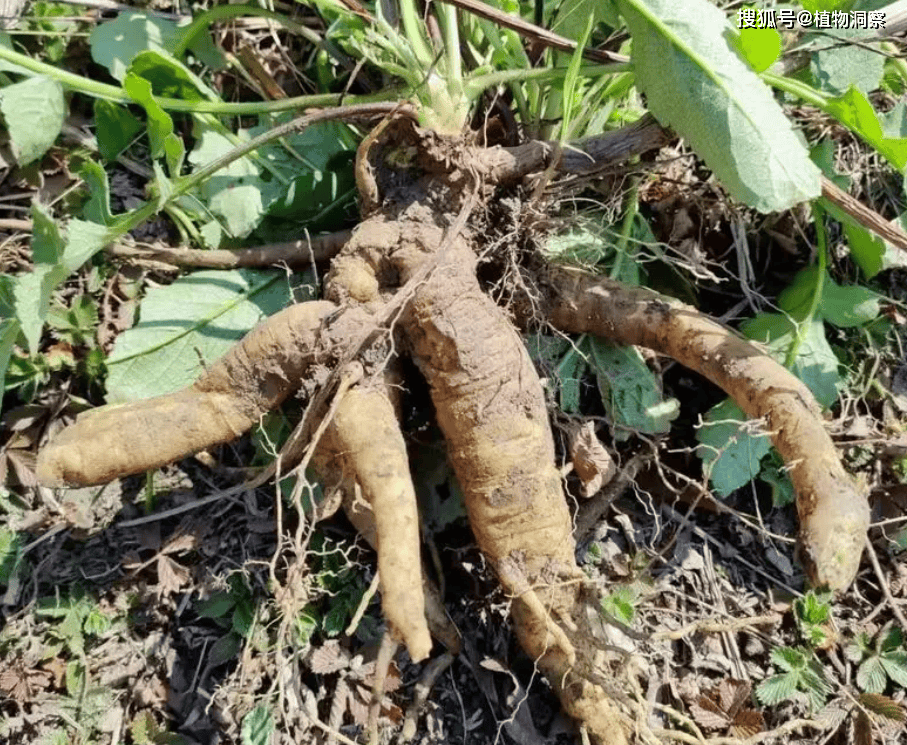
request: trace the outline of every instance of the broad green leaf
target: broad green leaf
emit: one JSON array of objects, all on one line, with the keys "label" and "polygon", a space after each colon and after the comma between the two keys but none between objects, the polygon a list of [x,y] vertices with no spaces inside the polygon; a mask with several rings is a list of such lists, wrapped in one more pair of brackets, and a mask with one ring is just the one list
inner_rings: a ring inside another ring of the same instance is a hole
[{"label": "broad green leaf", "polygon": [[62,86],[56,81],[46,76],[34,76],[23,81],[0,89],[0,110],[5,121],[13,154],[19,165],[25,165],[41,157],[53,144],[62,128],[65,112],[65,105]]},{"label": "broad green leaf", "polygon": [[127,69],[134,57],[141,52],[150,49],[163,50],[177,34],[176,24],[171,21],[146,15],[142,13],[126,11],[121,13],[113,20],[98,25],[91,34],[89,40],[93,60],[107,68],[115,79],[122,81],[126,75]]},{"label": "broad green leaf", "polygon": [[[260,175],[259,166],[248,156],[233,161],[206,180],[199,189],[199,196],[222,222],[229,234],[238,238],[245,237],[257,226],[267,209],[266,196],[262,194],[265,187]],[[232,151],[234,144],[224,135],[207,127],[196,127],[196,147],[189,153],[188,161],[198,169]]]},{"label": "broad green leaf", "polygon": [[[806,384],[820,404],[825,407],[831,406],[837,398],[838,390],[842,383],[839,368],[839,361],[825,338],[824,323],[814,318],[810,324],[791,371]],[[778,361],[783,363],[794,340],[796,328],[786,315],[761,313],[741,326],[742,333],[749,338],[765,345],[769,354]]]},{"label": "broad green leaf", "polygon": [[615,439],[625,439],[630,436],[628,429],[650,434],[664,433],[670,430],[671,423],[679,414],[679,403],[674,399],[664,399],[658,381],[635,347],[617,346],[590,336],[589,343],[591,360],[596,374],[603,403],[615,426]]},{"label": "broad green leaf", "polygon": [[191,384],[208,365],[214,362],[259,321],[283,308],[291,299],[284,273],[246,270],[232,271],[211,270],[193,273],[169,285],[151,290],[142,302],[140,323],[119,336],[107,363],[109,372],[107,381],[108,401],[114,403],[146,398],[178,390]]},{"label": "broad green leaf", "polygon": [[773,28],[744,28],[739,30],[739,36],[736,41],[737,48],[751,68],[757,73],[766,70],[773,65],[781,53],[782,41],[779,32]]},{"label": "broad green leaf", "polygon": [[760,461],[771,450],[771,442],[765,434],[755,431],[752,423],[748,423],[745,415],[731,399],[727,399],[706,412],[703,423],[697,431],[696,437],[700,444],[697,451],[702,462],[705,473],[709,474],[713,489],[721,496],[727,496],[737,489],[749,483],[760,471]]},{"label": "broad green leaf", "polygon": [[62,259],[63,264],[70,274],[79,268],[96,253],[104,248],[111,240],[111,232],[106,226],[92,222],[74,219],[69,222],[67,229],[67,240]]},{"label": "broad green leaf", "polygon": [[883,75],[885,57],[876,49],[877,45],[846,43],[850,37],[858,37],[863,32],[857,31],[836,32],[833,37],[840,39],[842,43],[837,45],[824,34],[820,39],[821,49],[812,55],[810,67],[822,90],[837,95],[844,94],[852,85],[866,94],[878,88]]},{"label": "broad green leaf", "polygon": [[766,86],[733,49],[728,39],[734,32],[721,11],[706,0],[616,0],[633,38],[632,56],[638,86],[647,97],[649,108],[662,123],[671,127],[688,140],[733,196],[763,212],[785,209],[820,195],[820,171],[810,162],[807,151]]},{"label": "broad green leaf", "polygon": [[61,263],[54,265],[36,265],[32,272],[20,274],[14,278],[13,291],[16,316],[26,341],[28,351],[34,354],[38,352],[41,334],[53,290],[68,276],[69,272]]},{"label": "broad green leaf", "polygon": [[565,0],[559,4],[554,22],[550,27],[552,31],[574,41],[579,41],[591,17],[593,26],[601,21],[613,27],[617,25],[618,19],[611,3],[600,0]]},{"label": "broad green leaf", "polygon": [[218,96],[197,76],[178,60],[165,51],[153,49],[138,53],[130,63],[127,74],[134,74],[150,82],[153,94],[157,96],[194,101],[207,100],[218,100]]},{"label": "broad green leaf", "polygon": [[902,172],[907,164],[907,137],[894,138],[886,137],[875,111],[864,93],[852,86],[847,92],[836,98],[829,99],[826,104],[826,111],[835,117],[853,131],[885,157],[898,171]]},{"label": "broad green leaf", "polygon": [[801,5],[803,9],[813,13],[820,11],[828,11],[837,10],[847,6],[851,6],[853,0],[802,0]]},{"label": "broad green leaf", "polygon": [[246,715],[242,722],[241,735],[242,745],[270,745],[274,727],[274,721],[269,709],[263,706],[258,706]]},{"label": "broad green leaf", "polygon": [[130,73],[124,79],[123,86],[129,96],[135,101],[144,107],[148,120],[148,130],[151,154],[152,159],[157,159],[163,156],[165,149],[165,141],[167,137],[174,134],[172,118],[157,102],[152,94],[151,83],[143,78]]},{"label": "broad green leaf", "polygon": [[900,686],[907,687],[907,652],[898,650],[885,653],[880,659],[885,670],[891,680]]},{"label": "broad green leaf", "polygon": [[886,672],[881,660],[878,656],[873,655],[867,658],[858,668],[856,678],[857,685],[864,691],[870,693],[880,693],[884,691],[887,681],[887,677]]},{"label": "broad green leaf", "polygon": [[94,103],[94,118],[96,127],[95,131],[100,154],[106,160],[114,160],[130,145],[133,139],[144,129],[144,125],[125,107],[115,103],[101,99],[96,99]]},{"label": "broad green leaf", "polygon": [[[822,293],[817,309],[817,315],[835,326],[846,328],[861,326],[877,318],[880,311],[880,302],[879,295],[861,286],[841,286],[826,274],[823,284]],[[779,295],[778,302],[779,307],[797,321],[803,320],[808,314],[815,291],[818,273],[817,266],[811,266],[798,272],[791,284]]]}]

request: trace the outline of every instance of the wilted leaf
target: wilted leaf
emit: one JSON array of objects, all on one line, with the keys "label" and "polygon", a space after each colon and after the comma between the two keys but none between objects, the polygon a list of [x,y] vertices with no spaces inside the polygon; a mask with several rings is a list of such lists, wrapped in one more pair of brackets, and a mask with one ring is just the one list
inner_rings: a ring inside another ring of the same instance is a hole
[{"label": "wilted leaf", "polygon": [[612,457],[595,434],[595,424],[589,420],[573,433],[570,446],[571,459],[575,471],[582,482],[583,495],[589,497],[596,493],[615,476],[617,469]]},{"label": "wilted leaf", "polygon": [[907,715],[903,706],[889,697],[882,695],[870,693],[864,693],[859,695],[857,699],[861,705],[874,714],[894,722],[903,723],[907,719]]}]

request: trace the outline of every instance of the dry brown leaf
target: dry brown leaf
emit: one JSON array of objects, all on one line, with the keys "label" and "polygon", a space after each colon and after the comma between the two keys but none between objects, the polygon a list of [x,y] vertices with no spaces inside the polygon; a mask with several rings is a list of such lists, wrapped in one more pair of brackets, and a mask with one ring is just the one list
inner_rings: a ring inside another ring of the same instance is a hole
[{"label": "dry brown leaf", "polygon": [[156,594],[161,597],[176,593],[187,583],[190,577],[190,570],[166,555],[161,555],[157,557],[157,564],[158,582],[156,588]]},{"label": "dry brown leaf", "polygon": [[727,678],[698,698],[689,707],[695,721],[703,728],[709,730],[729,730],[736,737],[747,738],[764,730],[764,720],[762,714],[746,706],[752,690],[751,684],[747,681]]},{"label": "dry brown leaf", "polygon": [[4,692],[11,698],[21,703],[31,700],[38,691],[49,687],[53,675],[47,671],[38,669],[27,668],[21,660],[17,660],[0,673],[0,691]]},{"label": "dry brown leaf", "polygon": [[617,469],[612,457],[596,436],[593,422],[587,421],[573,433],[570,449],[573,466],[575,471],[582,483],[582,492],[584,497],[590,497],[596,493],[616,475]]},{"label": "dry brown leaf", "polygon": [[329,674],[345,669],[349,664],[349,655],[339,644],[335,639],[327,642],[320,647],[312,651],[310,655],[309,662],[312,672],[319,674]]}]

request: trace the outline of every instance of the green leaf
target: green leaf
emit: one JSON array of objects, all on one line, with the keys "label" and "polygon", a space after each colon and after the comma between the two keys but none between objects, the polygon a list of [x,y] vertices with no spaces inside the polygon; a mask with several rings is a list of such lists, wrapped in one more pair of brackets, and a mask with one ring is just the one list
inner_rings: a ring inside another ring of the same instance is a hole
[{"label": "green leaf", "polygon": [[[861,326],[876,319],[880,311],[880,299],[878,294],[860,286],[843,286],[838,284],[826,273],[821,297],[817,310],[817,314],[835,326],[846,328]],[[780,309],[791,315],[794,320],[800,321],[808,315],[815,289],[819,267],[811,266],[798,272],[791,284],[779,295],[778,302]]]},{"label": "green leaf", "polygon": [[62,86],[55,80],[45,76],[34,76],[23,81],[0,89],[0,110],[6,123],[13,155],[20,166],[39,159],[53,144],[62,128],[65,112],[65,105]]},{"label": "green leaf", "polygon": [[338,635],[345,629],[349,615],[349,611],[346,602],[340,598],[336,598],[332,603],[331,607],[325,615],[323,621],[323,629],[325,634],[329,637],[333,637]]},{"label": "green leaf", "polygon": [[12,531],[5,527],[0,526],[0,585],[4,586],[8,584],[15,573],[21,559],[22,541],[18,533]]},{"label": "green leaf", "polygon": [[723,13],[706,0],[616,0],[633,38],[632,56],[638,86],[647,97],[649,107],[662,124],[670,126],[689,141],[733,196],[763,212],[785,209],[820,195],[820,171],[809,159],[807,151],[765,84],[738,56],[727,39],[734,34]]},{"label": "green leaf", "polygon": [[67,240],[62,259],[62,263],[70,274],[77,270],[96,253],[103,249],[111,240],[112,232],[106,226],[91,222],[74,219],[69,222],[67,229]]},{"label": "green leaf", "polygon": [[94,108],[95,131],[101,156],[106,160],[114,160],[129,146],[134,138],[144,129],[144,125],[125,107],[115,103],[101,99],[95,99]]},{"label": "green leaf", "polygon": [[64,250],[65,241],[50,213],[43,205],[36,201],[32,203],[31,214],[33,224],[32,237],[32,250],[33,260],[35,264],[55,265],[59,262]]},{"label": "green leaf", "polygon": [[114,20],[98,25],[91,34],[89,40],[93,60],[106,67],[114,78],[121,81],[125,78],[128,67],[136,55],[145,50],[151,49],[163,51],[177,35],[177,28],[174,22],[136,12],[127,11],[119,14]]},{"label": "green leaf", "polygon": [[735,44],[740,53],[752,69],[757,73],[765,70],[775,63],[781,53],[782,41],[779,32],[773,28],[741,28]]},{"label": "green leaf", "polygon": [[769,677],[757,686],[755,692],[761,704],[768,706],[773,706],[789,698],[796,690],[796,685],[797,679],[795,674],[786,673]]},{"label": "green leaf", "polygon": [[269,710],[263,706],[258,706],[246,715],[242,722],[241,735],[242,745],[270,745],[274,727],[273,718]]},{"label": "green leaf", "polygon": [[123,83],[124,91],[135,101],[144,107],[148,118],[148,131],[151,155],[154,160],[163,156],[165,151],[165,141],[167,137],[174,134],[172,118],[155,100],[151,89],[151,82],[131,73],[126,75]]},{"label": "green leaf", "polygon": [[603,22],[613,27],[617,25],[618,20],[615,10],[610,3],[599,0],[563,0],[557,8],[557,14],[551,27],[551,31],[574,41],[578,41],[591,17],[593,25]]},{"label": "green leaf", "polygon": [[907,688],[907,652],[901,651],[892,651],[881,656],[881,662],[884,669],[890,679],[901,686]]},{"label": "green leaf", "polygon": [[[838,389],[842,383],[839,371],[839,363],[825,337],[823,321],[813,319],[798,350],[798,354],[791,371],[806,384],[821,405],[828,407],[837,399]],[[742,333],[749,338],[765,345],[769,354],[778,361],[783,363],[795,336],[795,327],[785,315],[760,313],[754,318],[743,324],[741,328]]]},{"label": "green leaf", "polygon": [[885,136],[875,111],[864,93],[852,86],[847,92],[836,98],[828,99],[825,110],[851,129],[886,158],[901,173],[907,164],[907,138],[890,138]]},{"label": "green leaf", "polygon": [[823,48],[813,54],[811,60],[811,70],[822,89],[836,95],[844,94],[852,85],[866,94],[878,88],[883,75],[885,58],[878,50],[876,45],[847,43],[848,39],[859,36],[862,32],[858,30],[848,30],[835,32],[832,37],[845,42],[836,46],[825,34],[820,39]]},{"label": "green leaf", "polygon": [[210,648],[208,658],[208,664],[213,667],[226,663],[236,658],[242,646],[242,637],[232,632],[225,635],[214,642]]},{"label": "green leaf", "polygon": [[196,603],[196,612],[200,617],[213,619],[225,617],[236,605],[236,601],[232,594],[228,592],[219,592],[209,597]]},{"label": "green leaf", "polygon": [[640,598],[638,593],[631,585],[623,585],[617,587],[601,600],[602,610],[609,616],[627,625],[631,626],[636,614],[636,604]]},{"label": "green leaf", "polygon": [[66,665],[65,676],[65,684],[68,695],[79,699],[87,684],[87,673],[84,665],[81,660],[73,660]]},{"label": "green leaf", "polygon": [[21,330],[20,324],[17,319],[9,318],[0,318],[0,401],[2,401],[2,395],[5,390],[7,368],[8,368],[15,344]]},{"label": "green leaf", "polygon": [[878,656],[874,655],[867,658],[858,668],[856,678],[857,685],[864,691],[868,693],[882,693],[886,687],[887,679],[885,668],[881,660]]},{"label": "green leaf", "polygon": [[782,507],[795,502],[796,494],[793,485],[781,459],[776,451],[772,450],[768,458],[763,459],[759,479],[770,486],[772,490],[772,507]]},{"label": "green leaf", "polygon": [[146,398],[178,390],[191,384],[203,370],[203,366],[214,362],[259,321],[283,308],[291,299],[284,273],[246,270],[230,271],[211,270],[198,272],[179,279],[170,285],[151,290],[142,302],[140,323],[119,336],[108,362],[108,401],[114,403]]},{"label": "green leaf", "polygon": [[197,76],[182,63],[163,50],[147,50],[137,54],[130,63],[127,74],[133,74],[151,82],[153,95],[190,101],[211,100],[218,100],[218,96]]},{"label": "green leaf", "polygon": [[93,160],[86,160],[80,171],[80,175],[87,184],[89,193],[89,199],[84,209],[84,216],[92,223],[109,226],[113,219],[110,207],[109,183],[106,172],[102,166]]},{"label": "green leaf", "polygon": [[615,438],[624,439],[629,436],[628,429],[650,434],[669,432],[671,423],[679,414],[679,404],[676,399],[664,399],[658,379],[648,367],[636,347],[617,346],[595,337],[589,337],[589,348],[603,403],[615,426]]},{"label": "green leaf", "polygon": [[753,425],[748,423],[745,415],[733,401],[729,398],[707,411],[703,423],[697,431],[696,438],[702,444],[696,449],[703,464],[704,472],[708,474],[713,488],[719,495],[726,496],[750,482],[760,471],[760,461],[771,450],[771,442],[765,434],[754,432]]}]

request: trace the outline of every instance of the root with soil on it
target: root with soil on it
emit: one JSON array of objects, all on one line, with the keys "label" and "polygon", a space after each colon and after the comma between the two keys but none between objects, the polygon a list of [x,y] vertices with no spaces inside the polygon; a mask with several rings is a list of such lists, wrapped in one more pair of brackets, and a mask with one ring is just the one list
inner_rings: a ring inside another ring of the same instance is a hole
[{"label": "root with soil on it", "polygon": [[[396,355],[410,355],[426,378],[476,539],[512,600],[513,620],[522,646],[543,671],[565,708],[598,742],[621,745],[629,739],[635,717],[628,685],[613,679],[586,610],[596,603],[575,561],[571,519],[563,491],[541,382],[510,316],[484,293],[475,272],[488,227],[481,216],[502,182],[544,167],[543,147],[525,148],[519,153],[473,148],[470,143],[420,131],[408,120],[395,119],[364,142],[356,166],[366,205],[373,209],[333,261],[323,302],[295,306],[267,320],[187,391],[84,415],[40,452],[38,472],[43,484],[96,484],[153,467],[239,435],[298,386],[312,364],[332,365],[358,355],[367,377],[338,401],[314,460],[346,491],[349,512],[377,546],[385,612],[392,632],[418,660],[429,654],[424,607],[434,606],[423,598],[415,502],[402,438],[385,378],[385,364]],[[604,335],[620,342],[648,346],[702,372],[733,396],[750,415],[767,417],[778,449],[791,465],[813,578],[843,590],[855,574],[869,517],[865,501],[841,467],[808,390],[782,368],[728,330],[698,314],[647,291],[552,267],[536,280],[542,310],[558,328]],[[401,148],[416,158],[386,158]],[[357,507],[357,492],[373,512]],[[429,622],[436,635],[444,623]]]}]

